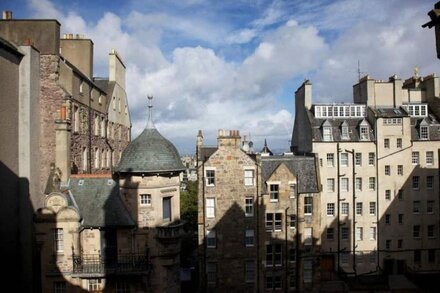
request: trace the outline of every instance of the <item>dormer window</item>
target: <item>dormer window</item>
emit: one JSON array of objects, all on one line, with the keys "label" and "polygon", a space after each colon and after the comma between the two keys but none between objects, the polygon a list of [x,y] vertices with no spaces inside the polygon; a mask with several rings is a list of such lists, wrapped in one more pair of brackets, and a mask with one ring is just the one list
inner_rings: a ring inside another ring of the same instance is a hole
[{"label": "dormer window", "polygon": [[323,141],[333,141],[332,128],[330,123],[327,119],[323,124],[322,128],[323,132]]},{"label": "dormer window", "polygon": [[420,139],[424,139],[425,140],[429,139],[429,133],[428,126],[420,126]]},{"label": "dormer window", "polygon": [[344,121],[341,126],[341,139],[345,140],[349,139],[349,130],[348,125],[346,121]]},{"label": "dormer window", "polygon": [[369,126],[368,122],[364,119],[360,124],[359,129],[359,134],[360,140],[369,140]]}]

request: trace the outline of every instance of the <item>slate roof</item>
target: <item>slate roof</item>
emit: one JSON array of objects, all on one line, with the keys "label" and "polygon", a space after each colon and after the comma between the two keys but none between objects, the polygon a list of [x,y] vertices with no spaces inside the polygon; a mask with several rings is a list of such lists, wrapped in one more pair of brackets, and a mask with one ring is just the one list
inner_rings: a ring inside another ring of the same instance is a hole
[{"label": "slate roof", "polygon": [[119,196],[119,184],[112,179],[108,178],[82,178],[76,177],[69,180],[69,185],[65,187],[70,193],[68,199],[69,205],[73,206],[78,209],[82,220],[82,226],[87,228],[91,227],[95,228],[100,227],[131,227],[136,225]]},{"label": "slate roof", "polygon": [[428,128],[428,137],[429,137],[428,141],[435,140],[440,140],[440,124],[432,114],[431,113],[428,117],[422,118],[411,118],[411,138],[414,142],[418,140],[422,141],[427,139],[421,139],[420,136],[420,125],[429,127]]},{"label": "slate roof", "polygon": [[316,175],[317,173],[315,162],[315,158],[312,156],[301,156],[287,155],[285,156],[281,155],[277,156],[261,157],[262,179],[263,183],[262,192],[266,194],[266,186],[265,182],[269,179],[272,174],[280,165],[284,163],[287,167],[297,178],[297,187],[299,193],[319,193],[318,179]]},{"label": "slate roof", "polygon": [[141,134],[129,144],[122,154],[120,162],[116,169],[116,172],[144,173],[153,172],[164,172],[183,171],[185,168],[182,163],[178,152],[174,145],[160,134],[157,129],[148,126]]},{"label": "slate roof", "polygon": [[370,110],[374,112],[377,117],[386,118],[387,118],[408,117],[409,115],[407,111],[402,107],[396,108],[388,108],[390,107],[385,108],[381,107],[382,108],[373,108],[369,107]]},{"label": "slate roof", "polygon": [[215,152],[217,151],[218,147],[216,146],[202,146],[200,150],[199,159],[204,161],[208,158]]}]

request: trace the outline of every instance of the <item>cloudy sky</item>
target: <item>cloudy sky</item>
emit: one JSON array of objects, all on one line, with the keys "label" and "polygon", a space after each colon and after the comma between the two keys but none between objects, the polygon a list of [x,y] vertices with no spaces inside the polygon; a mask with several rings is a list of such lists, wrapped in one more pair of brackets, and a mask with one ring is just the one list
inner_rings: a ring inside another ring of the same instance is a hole
[{"label": "cloudy sky", "polygon": [[306,78],[312,81],[314,103],[351,101],[352,86],[358,79],[358,60],[362,75],[368,74],[375,79],[386,79],[394,74],[405,79],[412,75],[416,65],[422,75],[439,72],[435,51],[434,31],[420,26],[429,20],[427,14],[437,0],[343,0],[275,1],[257,0],[133,0],[119,1],[97,0],[0,0],[2,10],[13,10],[13,18],[57,18],[61,24],[62,33],[83,34],[93,40],[95,53],[95,76],[107,76],[107,60],[110,49],[115,48],[123,58],[127,67],[127,91],[133,127],[133,138],[146,126],[146,95],[154,95],[154,121],[160,132],[175,143],[181,154],[194,152],[197,130],[202,128],[206,144],[215,144],[217,129],[239,129],[242,134],[250,135],[257,149],[261,148],[265,138],[273,149],[288,149],[294,118],[293,94]]}]

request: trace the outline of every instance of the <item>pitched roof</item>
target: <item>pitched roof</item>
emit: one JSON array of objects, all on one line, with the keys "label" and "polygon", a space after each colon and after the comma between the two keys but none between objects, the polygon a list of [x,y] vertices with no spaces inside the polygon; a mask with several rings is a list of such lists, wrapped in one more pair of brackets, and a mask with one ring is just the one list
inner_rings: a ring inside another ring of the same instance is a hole
[{"label": "pitched roof", "polygon": [[297,185],[299,193],[315,193],[319,192],[317,173],[315,162],[315,158],[311,156],[299,156],[290,155],[286,156],[275,156],[261,157],[262,165],[262,175],[261,173],[263,184],[262,190],[265,194],[266,190],[266,184],[264,184],[270,177],[275,170],[282,164],[284,163],[291,172],[296,175],[297,179]]},{"label": "pitched roof", "polygon": [[69,185],[65,187],[70,193],[71,198],[68,201],[70,205],[74,206],[78,209],[82,219],[82,227],[130,227],[136,225],[122,201],[119,194],[119,184],[111,178],[82,178],[78,177],[69,179]]}]

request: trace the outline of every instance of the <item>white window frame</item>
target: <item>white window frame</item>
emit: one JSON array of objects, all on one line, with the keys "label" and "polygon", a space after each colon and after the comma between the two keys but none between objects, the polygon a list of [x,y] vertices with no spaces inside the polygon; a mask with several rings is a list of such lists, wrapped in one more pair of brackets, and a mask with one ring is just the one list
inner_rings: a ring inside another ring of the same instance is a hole
[{"label": "white window frame", "polygon": [[413,201],[413,210],[412,208],[413,214],[420,214],[421,212],[421,201],[417,200]]},{"label": "white window frame", "polygon": [[334,153],[327,153],[326,155],[327,167],[334,167]]},{"label": "white window frame", "polygon": [[[280,182],[268,182],[270,203],[271,202],[277,202],[279,201],[280,191]],[[276,189],[275,187],[276,185]]]},{"label": "white window frame", "polygon": [[361,202],[356,202],[356,215],[362,215],[363,213],[363,203]]},{"label": "white window frame", "polygon": [[327,192],[335,192],[335,179],[333,178],[327,178]]},{"label": "white window frame", "polygon": [[246,196],[245,199],[245,215],[246,217],[250,217],[254,216],[254,203],[253,196]]},{"label": "white window frame", "polygon": [[312,215],[313,213],[313,197],[309,195],[304,197],[304,215]]},{"label": "white window frame", "polygon": [[215,198],[213,197],[208,197],[204,200],[206,201],[205,205],[206,203],[205,209],[206,207],[206,218],[215,218]]},{"label": "white window frame", "polygon": [[411,185],[413,190],[419,190],[420,188],[420,176],[412,176],[412,185]]},{"label": "white window frame", "polygon": [[420,139],[423,140],[428,140],[429,138],[429,127],[427,126],[420,126]]},{"label": "white window frame", "polygon": [[53,229],[54,247],[55,252],[58,254],[62,254],[64,251],[64,233],[63,228],[56,228],[54,229]]},{"label": "white window frame", "polygon": [[377,231],[377,227],[370,227],[369,234],[369,238],[371,241],[375,241],[377,236],[376,235]]},{"label": "white window frame", "polygon": [[332,216],[332,218],[335,214],[335,203],[327,203],[327,216]]},{"label": "white window frame", "polygon": [[214,230],[207,230],[206,233],[206,247],[209,248],[216,248],[217,246],[216,235],[216,231]]},{"label": "white window frame", "polygon": [[341,177],[341,181],[340,190],[343,192],[348,192],[349,190],[349,178],[345,177],[343,177],[342,179]]},{"label": "white window frame", "polygon": [[373,152],[369,152],[369,158],[368,163],[369,161],[369,166],[374,166],[375,164],[375,153]]},{"label": "white window frame", "polygon": [[412,154],[412,158],[411,156],[412,160],[412,165],[418,165],[420,161],[419,158],[420,158],[419,153],[420,152],[413,151]]},{"label": "white window frame", "polygon": [[397,138],[396,143],[396,147],[398,148],[402,148],[402,138]]},{"label": "white window frame", "polygon": [[248,229],[246,230],[245,231],[245,246],[248,247],[252,247],[254,246],[255,238],[254,230],[252,229]]},{"label": "white window frame", "polygon": [[355,165],[358,166],[362,166],[362,153],[355,153]]},{"label": "white window frame", "polygon": [[360,140],[369,140],[369,127],[367,126],[361,126],[360,129]]},{"label": "white window frame", "polygon": [[356,191],[362,191],[362,177],[356,177],[355,180],[355,185]]},{"label": "white window frame", "polygon": [[434,152],[432,151],[427,151],[426,154],[426,165],[433,165],[434,159]]},{"label": "white window frame", "polygon": [[254,186],[255,182],[255,170],[253,169],[245,169],[244,172],[244,185],[247,186]]},{"label": "white window frame", "polygon": [[152,200],[151,194],[140,194],[140,205],[143,206],[151,206]]},{"label": "white window frame", "polygon": [[397,175],[402,176],[403,176],[403,165],[398,165],[397,168]]},{"label": "white window frame", "polygon": [[369,215],[376,215],[376,211],[377,213],[376,208],[377,210],[376,202],[369,202]]},{"label": "white window frame", "polygon": [[340,156],[340,165],[343,167],[347,167],[349,166],[348,153],[341,153]]},{"label": "white window frame", "polygon": [[376,188],[376,178],[374,177],[369,177],[369,190],[375,190]]},{"label": "white window frame", "polygon": [[356,227],[355,235],[356,237],[356,241],[362,241],[363,239],[363,227]]},{"label": "white window frame", "polygon": [[324,126],[323,129],[323,141],[333,141],[332,128],[333,127],[328,126]]},{"label": "white window frame", "polygon": [[305,227],[303,231],[304,233],[304,237],[303,242],[304,246],[309,246],[313,245],[313,228],[311,227]]},{"label": "white window frame", "polygon": [[341,215],[345,215],[348,216],[349,214],[349,203],[345,202],[342,202],[341,205]]},{"label": "white window frame", "polygon": [[[209,187],[215,186],[216,176],[216,169],[213,167],[205,167],[205,185]],[[212,175],[214,176],[211,176]]]}]

